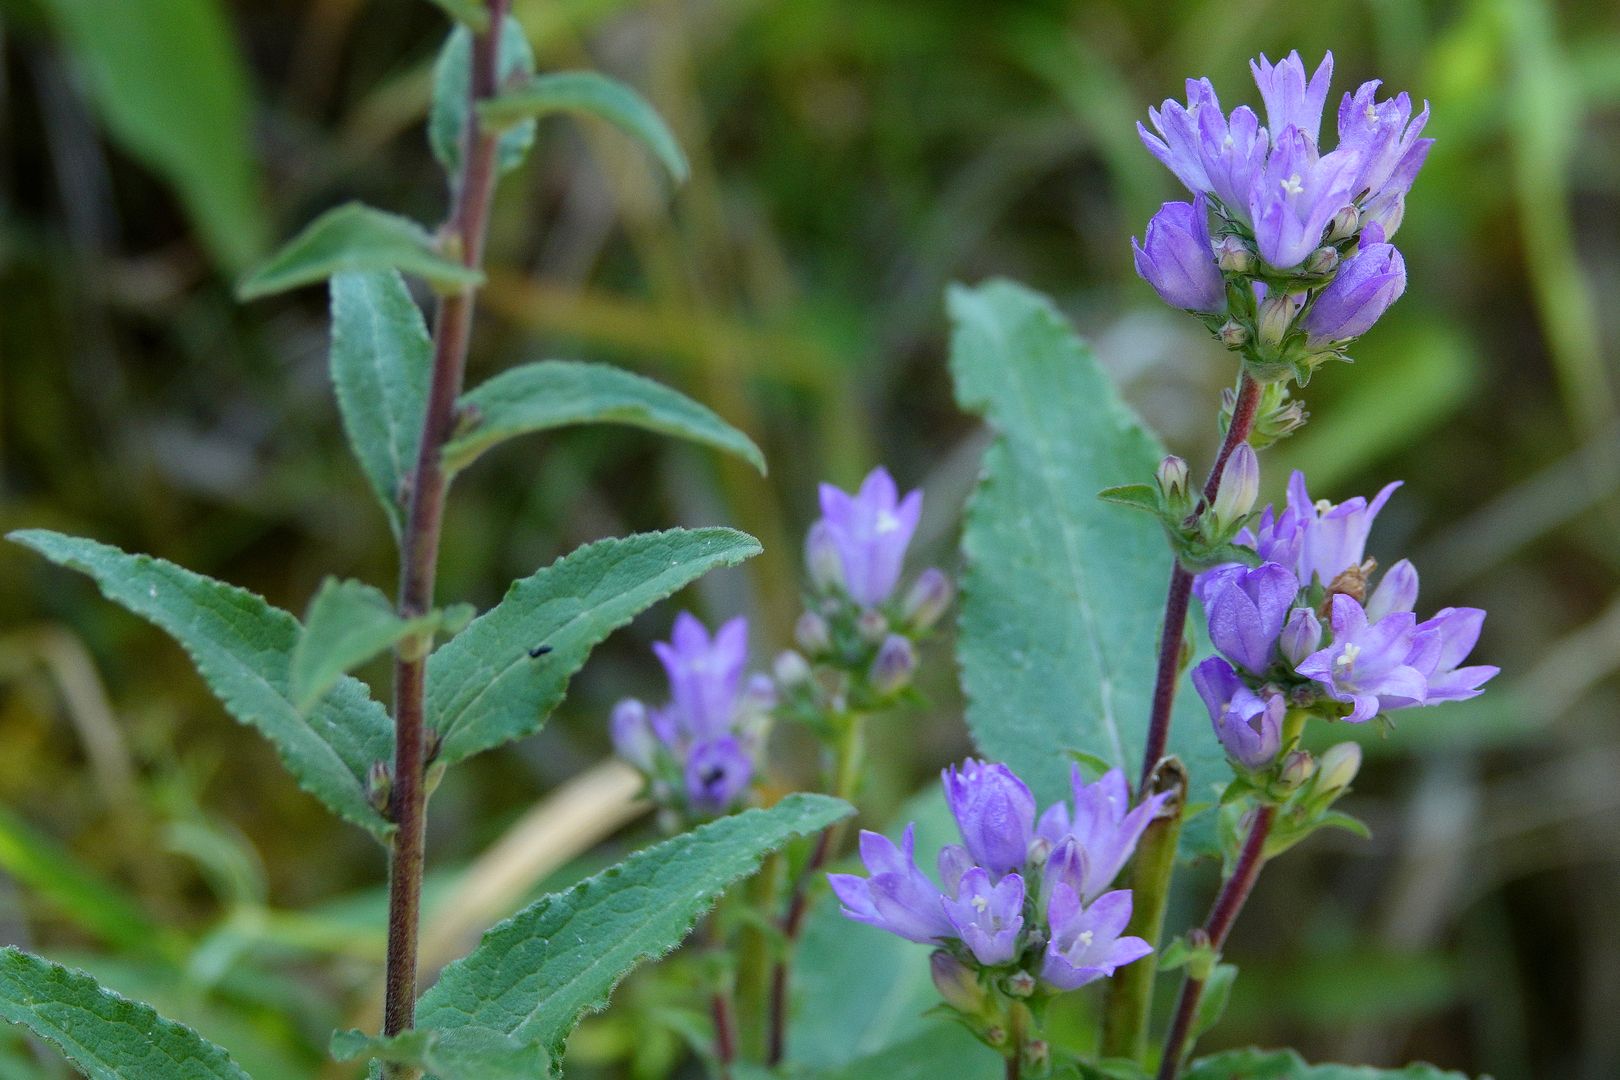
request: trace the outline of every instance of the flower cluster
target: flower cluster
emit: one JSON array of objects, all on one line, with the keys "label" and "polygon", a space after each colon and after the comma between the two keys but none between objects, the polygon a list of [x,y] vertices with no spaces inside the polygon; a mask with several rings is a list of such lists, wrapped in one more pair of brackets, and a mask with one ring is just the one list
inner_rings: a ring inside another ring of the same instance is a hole
[{"label": "flower cluster", "polygon": [[[884,704],[909,686],[916,666],[915,640],[936,624],[953,598],[950,581],[940,569],[925,569],[903,594],[900,588],[904,558],[921,516],[922,493],[914,490],[902,497],[890,473],[880,466],[870,473],[853,495],[826,483],[819,490],[822,515],[807,534],[805,553],[812,593],[795,630],[799,651],[784,653],[776,662],[777,681],[787,690],[821,691],[822,706],[835,712]],[[813,666],[827,676],[816,686],[810,685]]]},{"label": "flower cluster", "polygon": [[1217,733],[1233,762],[1250,771],[1268,767],[1286,747],[1284,716],[1290,710],[1307,711],[1358,723],[1395,710],[1474,697],[1498,669],[1492,666],[1462,666],[1479,637],[1485,613],[1475,608],[1446,608],[1420,623],[1414,613],[1418,592],[1418,571],[1404,558],[1374,580],[1377,564],[1364,556],[1373,521],[1400,483],[1389,484],[1370,501],[1359,497],[1337,504],[1311,501],[1301,472],[1291,477],[1283,510],[1267,506],[1253,528],[1238,533],[1238,543],[1256,551],[1259,565],[1227,564],[1198,575],[1194,588],[1205,608],[1211,641],[1222,655],[1202,661],[1193,671],[1193,681],[1210,712]]},{"label": "flower cluster", "polygon": [[876,833],[863,831],[859,848],[870,877],[831,873],[829,880],[847,917],[938,948],[932,959],[935,981],[947,1003],[990,1044],[1004,1049],[1009,1011],[1019,1003],[1074,989],[1107,976],[1152,950],[1140,937],[1122,936],[1131,915],[1131,892],[1109,889],[1168,795],[1154,796],[1133,809],[1123,774],[1116,769],[1090,785],[1074,770],[1071,803],[1058,802],[1039,815],[1030,789],[1004,765],[971,761],[943,773],[944,792],[962,840],[938,852],[939,887],[915,865],[914,825],[906,828],[899,845]]},{"label": "flower cluster", "polygon": [[733,618],[712,635],[696,617],[683,611],[675,620],[670,642],[656,642],[652,648],[668,674],[671,702],[653,709],[636,699],[621,700],[612,712],[611,733],[617,754],[646,775],[653,800],[680,819],[701,820],[727,814],[743,801],[751,784],[766,722],[776,699],[771,680],[759,674],[745,680],[748,628],[745,618]]},{"label": "flower cluster", "polygon": [[1157,134],[1138,124],[1143,143],[1194,194],[1191,202],[1167,202],[1149,223],[1143,242],[1132,241],[1136,268],[1168,304],[1197,313],[1228,347],[1242,352],[1249,372],[1267,382],[1292,375],[1303,384],[1312,370],[1365,332],[1405,289],[1405,269],[1401,254],[1388,242],[1401,224],[1406,197],[1434,141],[1419,137],[1429,117],[1427,106],[1415,116],[1407,93],[1379,100],[1377,79],[1343,96],[1337,113],[1338,146],[1324,154],[1318,140],[1334,62],[1330,52],[1310,76],[1296,51],[1275,65],[1262,56],[1250,66],[1264,102],[1266,123],[1246,105],[1224,114],[1209,79],[1188,80],[1186,105],[1169,99],[1148,114]]}]

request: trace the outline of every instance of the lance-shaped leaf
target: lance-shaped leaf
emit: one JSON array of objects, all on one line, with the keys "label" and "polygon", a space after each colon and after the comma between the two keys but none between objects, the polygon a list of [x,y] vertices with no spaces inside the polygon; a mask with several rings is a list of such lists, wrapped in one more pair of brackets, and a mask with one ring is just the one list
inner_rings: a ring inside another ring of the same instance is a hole
[{"label": "lance-shaped leaf", "polygon": [[371,805],[366,793],[366,776],[373,762],[392,758],[392,726],[385,712],[360,682],[344,676],[307,715],[299,713],[289,693],[289,668],[301,632],[297,619],[248,591],[219,582],[150,556],[129,554],[109,545],[42,530],[12,532],[9,537],[61,565],[87,573],[110,599],[169,633],[185,649],[204,680],[234,718],[259,730],[270,741],[297,782],[340,816],[384,838],[392,828]]},{"label": "lance-shaped leaf", "polygon": [[482,274],[440,254],[429,232],[412,220],[357,203],[349,203],[323,213],[248,276],[238,287],[238,294],[245,301],[320,281],[345,271],[379,272],[393,269],[421,277],[444,291],[481,283]]},{"label": "lance-shaped leaf", "polygon": [[307,712],[343,675],[414,634],[429,632],[441,621],[438,612],[414,619],[401,619],[383,592],[363,582],[326,578],[312,600],[306,615],[303,633],[293,650],[289,667],[289,692],[298,711]]},{"label": "lance-shaped leaf", "polygon": [[762,453],[752,441],[705,406],[660,383],[611,366],[567,361],[540,361],[505,370],[463,396],[461,406],[465,424],[444,450],[446,469],[460,470],[491,446],[514,436],[568,425],[590,423],[620,423],[694,441],[741,456],[762,473],[767,471]]},{"label": "lance-shaped leaf", "polygon": [[641,611],[717,567],[734,565],[760,552],[756,539],[725,527],[692,530],[675,530],[600,541],[577,549],[533,575],[514,583],[500,603],[431,655],[428,667],[428,720],[443,738],[439,760],[448,764],[538,730],[563,695],[569,678],[582,666],[592,648]]},{"label": "lance-shaped leaf", "polygon": [[437,6],[459,22],[475,31],[481,31],[489,25],[488,10],[480,0],[430,0]]},{"label": "lance-shaped leaf", "polygon": [[[1163,602],[1173,559],[1154,519],[1099,500],[1098,491],[1151,478],[1164,452],[1119,398],[1108,377],[1046,299],[1018,285],[998,280],[976,288],[952,288],[948,305],[955,324],[950,361],[960,405],[985,417],[997,437],[985,453],[981,482],[967,509],[963,540],[966,563],[958,645],[970,728],[986,756],[1007,762],[1035,789],[1043,805],[1066,794],[1070,748],[1095,755],[1135,779],[1145,741]],[[1201,793],[1229,773],[1194,694],[1180,694],[1170,747],[1189,768],[1193,791]],[[1183,843],[1211,844],[1208,823],[1184,832]]]},{"label": "lance-shaped leaf", "polygon": [[1268,1051],[1248,1049],[1221,1053],[1195,1062],[1183,1075],[1183,1080],[1467,1080],[1464,1074],[1441,1070],[1427,1064],[1415,1064],[1396,1069],[1331,1064],[1309,1065],[1293,1050]]},{"label": "lance-shaped leaf", "polygon": [[854,811],[847,803],[827,796],[795,793],[774,806],[726,817],[642,851],[560,894],[548,895],[490,931],[471,955],[448,966],[418,1004],[417,1022],[425,1028],[480,1027],[550,1047],[555,1056],[582,1014],[603,1007],[614,986],[635,964],[671,951],[728,886],[755,871],[764,855],[797,837],[810,835]]},{"label": "lance-shaped leaf", "polygon": [[689,165],[671,130],[652,106],[635,91],[619,81],[591,71],[569,71],[538,76],[525,85],[508,90],[477,107],[483,123],[496,128],[526,122],[558,112],[597,117],[612,124],[650,150],[677,183],[687,179]]},{"label": "lance-shaped leaf", "polygon": [[0,949],[0,1018],[23,1027],[56,1048],[90,1080],[250,1080],[223,1049],[207,1041],[189,1028],[160,1016],[147,1005],[130,1000],[101,987],[89,975],[47,961],[11,947]]},{"label": "lance-shaped leaf", "polygon": [[345,272],[333,276],[330,283],[331,311],[330,371],[348,439],[397,536],[402,531],[405,485],[415,466],[431,377],[432,343],[421,312],[396,270],[375,272]]},{"label": "lance-shaped leaf", "polygon": [[[434,86],[428,121],[429,140],[434,154],[448,175],[455,176],[460,173],[466,125],[469,110],[473,35],[466,25],[458,25],[451,32],[440,52],[434,71]],[[535,58],[522,25],[509,15],[503,24],[500,39],[499,85],[522,84],[535,73]],[[537,124],[531,119],[514,125],[502,135],[497,150],[497,168],[501,174],[519,166],[533,144]]]},{"label": "lance-shaped leaf", "polygon": [[471,1025],[447,1030],[435,1030],[418,1027],[394,1037],[371,1036],[358,1031],[337,1032],[331,1040],[331,1054],[337,1061],[350,1060],[364,1055],[378,1061],[415,1067],[431,1074],[437,1080],[543,1080],[554,1075],[547,1055],[537,1043],[524,1043],[500,1033]]}]

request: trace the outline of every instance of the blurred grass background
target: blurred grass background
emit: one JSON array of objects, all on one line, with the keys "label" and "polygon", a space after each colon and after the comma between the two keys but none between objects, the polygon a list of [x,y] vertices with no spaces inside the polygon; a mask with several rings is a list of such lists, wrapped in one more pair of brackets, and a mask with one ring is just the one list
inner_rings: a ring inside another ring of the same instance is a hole
[{"label": "blurred grass background", "polygon": [[[1373,841],[1321,837],[1269,870],[1229,951],[1243,968],[1228,1022],[1208,1044],[1297,1042],[1310,1056],[1392,1063],[1414,1057],[1500,1077],[1608,1080],[1620,1074],[1619,546],[1620,20],[1613,0],[1037,2],[942,0],[516,0],[544,70],[593,65],[636,84],[669,116],[694,162],[693,181],[674,194],[614,133],[553,123],[498,198],[471,377],[538,356],[608,359],[685,388],[757,437],[773,466],[768,482],[706,454],[620,430],[568,432],[503,448],[458,485],[445,541],[442,595],[489,604],[509,581],[585,539],[672,524],[733,523],[762,538],[768,554],[685,598],[709,617],[752,611],[760,664],[789,641],[798,547],[822,477],[850,484],[878,460],[929,495],[916,561],[952,565],[957,518],[982,438],[953,408],[943,362],[943,285],[1003,273],[1054,295],[1172,448],[1206,461],[1230,359],[1132,274],[1126,241],[1177,187],[1138,143],[1132,124],[1188,75],[1209,74],[1229,106],[1254,100],[1249,55],[1336,52],[1335,94],[1375,75],[1432,103],[1435,147],[1399,234],[1410,290],[1346,367],[1323,371],[1305,393],[1314,421],[1267,459],[1270,490],[1303,466],[1317,494],[1338,499],[1405,477],[1373,543],[1384,562],[1409,553],[1424,574],[1424,609],[1464,602],[1491,610],[1481,654],[1506,672],[1480,702],[1409,714],[1373,755],[1350,808],[1373,823]],[[389,533],[342,441],[325,376],[324,297],[317,289],[242,308],[229,283],[248,262],[322,209],[351,197],[436,222],[446,199],[420,127],[443,19],[430,4],[355,0],[0,0],[0,526],[51,526],[158,554],[300,610],[326,572],[393,581]],[[168,639],[100,600],[89,585],[12,549],[0,567],[0,937],[81,964],[226,1043],[259,1080],[354,1074],[319,1063],[329,1030],[369,1019],[382,948],[381,853],[298,791],[257,738],[228,722]],[[645,644],[668,629],[666,606],[602,648],[542,736],[461,768],[436,796],[430,840],[439,930],[455,943],[531,893],[609,857],[577,855],[625,817],[623,776],[597,770],[560,806],[545,799],[604,756],[603,718],[617,695],[661,693]],[[966,747],[945,641],[927,659],[928,714],[884,725],[875,738],[874,819]],[[576,1039],[581,1074],[633,1047],[632,1073],[662,1076],[679,1045],[609,1017]],[[48,1055],[18,1040],[0,1046],[0,1077],[54,1076]],[[639,979],[623,995],[628,1013],[667,1006]],[[784,783],[808,770],[787,738]],[[494,914],[462,904],[484,887]]]}]

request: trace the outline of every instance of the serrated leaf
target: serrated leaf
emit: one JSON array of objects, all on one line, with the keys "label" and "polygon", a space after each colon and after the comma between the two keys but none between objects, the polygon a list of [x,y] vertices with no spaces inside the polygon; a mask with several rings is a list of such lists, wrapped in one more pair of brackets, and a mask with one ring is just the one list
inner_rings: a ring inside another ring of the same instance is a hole
[{"label": "serrated leaf", "polygon": [[769,809],[755,809],[721,819],[637,853],[621,863],[563,892],[545,897],[487,933],[472,954],[447,966],[418,1004],[417,1021],[422,1027],[443,1029],[471,1025],[551,1048],[555,1056],[582,1015],[604,1006],[614,986],[634,965],[672,950],[727,887],[756,870],[765,855],[795,838],[811,835],[854,811],[847,803],[824,795],[794,794]]},{"label": "serrated leaf", "polygon": [[[1172,559],[1157,523],[1145,515],[1122,513],[1095,498],[1097,491],[1151,476],[1165,452],[1123,403],[1090,352],[1045,298],[1009,281],[993,281],[977,288],[953,287],[948,305],[955,324],[950,362],[961,407],[984,416],[997,436],[984,455],[983,478],[967,509],[963,540],[966,563],[958,645],[969,724],[983,753],[1008,763],[1029,782],[1043,804],[1064,796],[1069,768],[1064,751],[1071,747],[1097,754],[1135,780],[1145,740],[1163,605]],[[1181,693],[1169,745],[1189,769],[1192,790],[1201,791],[1230,773],[1194,694]],[[1209,829],[1188,827],[1182,843],[1207,847]]]},{"label": "serrated leaf", "polygon": [[1160,512],[1159,493],[1154,487],[1146,484],[1128,484],[1104,489],[1097,493],[1097,497],[1108,502],[1136,509],[1145,510],[1157,516]]},{"label": "serrated leaf", "polygon": [[[562,697],[569,679],[582,666],[592,648],[641,611],[717,567],[734,565],[760,552],[754,538],[731,529],[672,530],[601,541],[579,548],[528,578],[514,582],[501,602],[432,654],[428,667],[428,720],[443,738],[439,761],[448,764],[537,731]],[[541,655],[530,655],[541,646],[550,647]]]},{"label": "serrated leaf", "polygon": [[[473,35],[466,25],[458,25],[451,32],[440,52],[434,71],[434,86],[428,122],[430,148],[448,176],[457,176],[460,170],[469,105]],[[533,76],[535,69],[535,57],[522,25],[509,15],[503,24],[500,39],[499,85],[506,86]],[[504,174],[520,165],[533,143],[537,124],[532,120],[514,125],[502,135],[497,148],[497,170]]]},{"label": "serrated leaf", "polygon": [[330,1048],[332,1056],[341,1062],[365,1055],[384,1062],[411,1066],[428,1071],[437,1080],[543,1080],[553,1075],[550,1059],[538,1044],[521,1042],[497,1032],[471,1026],[439,1031],[419,1027],[391,1038],[350,1031],[334,1033]]},{"label": "serrated leaf", "polygon": [[326,578],[311,602],[304,621],[304,630],[292,654],[289,666],[289,692],[298,711],[307,712],[343,675],[414,634],[431,631],[439,621],[437,613],[410,620],[400,618],[383,592],[359,581]]},{"label": "serrated leaf", "polygon": [[397,536],[401,533],[405,509],[402,499],[405,483],[415,468],[431,378],[432,342],[420,309],[396,270],[349,272],[335,274],[330,280],[331,320],[330,371],[348,439]]},{"label": "serrated leaf", "polygon": [[460,23],[476,31],[481,31],[489,25],[488,9],[478,0],[429,0]]},{"label": "serrated leaf", "polygon": [[285,291],[326,279],[342,272],[380,272],[392,269],[421,277],[442,290],[481,284],[484,275],[439,253],[432,236],[416,222],[353,201],[323,213],[242,281],[237,289],[240,299],[248,300]]},{"label": "serrated leaf", "polygon": [[676,182],[683,182],[690,172],[687,160],[671,130],[653,107],[636,91],[616,80],[592,71],[557,72],[534,78],[527,85],[511,89],[478,106],[480,118],[486,125],[498,127],[511,124],[533,123],[535,118],[559,112],[596,117],[612,124],[650,150]]},{"label": "serrated leaf", "polygon": [[1341,1065],[1309,1065],[1292,1050],[1269,1051],[1247,1049],[1221,1053],[1195,1062],[1183,1075],[1183,1080],[1468,1080],[1464,1074],[1440,1070],[1425,1064],[1415,1064],[1396,1069]]},{"label": "serrated leaf", "polygon": [[552,360],[521,365],[498,374],[462,397],[463,414],[473,419],[445,448],[445,467],[452,472],[460,470],[496,443],[520,435],[574,424],[619,423],[690,440],[741,456],[763,474],[767,471],[763,456],[755,443],[703,405],[662,384],[608,365]]},{"label": "serrated leaf", "polygon": [[0,1018],[24,1027],[57,1049],[91,1080],[250,1080],[224,1050],[207,1041],[187,1027],[159,1016],[152,1008],[101,988],[91,976],[50,962],[11,947],[0,948]]},{"label": "serrated leaf", "polygon": [[289,693],[289,664],[301,633],[297,619],[250,592],[197,574],[148,555],[132,555],[105,544],[43,530],[23,530],[8,536],[54,562],[90,575],[105,596],[169,633],[184,648],[205,681],[235,719],[256,729],[270,741],[297,783],[342,817],[384,838],[392,829],[366,798],[365,777],[373,761],[392,759],[392,725],[384,710],[358,681],[344,676],[307,716],[299,713]]}]

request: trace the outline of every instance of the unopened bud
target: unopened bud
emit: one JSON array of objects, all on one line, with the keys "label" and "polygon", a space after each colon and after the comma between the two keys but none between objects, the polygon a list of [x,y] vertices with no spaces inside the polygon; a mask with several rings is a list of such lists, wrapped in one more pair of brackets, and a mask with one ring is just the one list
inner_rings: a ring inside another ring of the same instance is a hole
[{"label": "unopened bud", "polygon": [[1185,497],[1188,489],[1190,477],[1189,467],[1184,459],[1174,455],[1168,455],[1160,463],[1156,473],[1157,483],[1160,491],[1167,501],[1173,503]]},{"label": "unopened bud", "polygon": [[1323,635],[1322,625],[1315,612],[1307,607],[1293,609],[1278,639],[1279,650],[1291,667],[1296,667],[1319,648]]},{"label": "unopened bud", "polygon": [[385,761],[379,760],[372,762],[367,774],[367,799],[378,813],[391,820],[392,775],[389,764]]},{"label": "unopened bud", "polygon": [[1044,866],[1051,853],[1053,846],[1052,841],[1043,836],[1037,836],[1029,843],[1026,860],[1028,865],[1036,867]]},{"label": "unopened bud", "polygon": [[1278,774],[1278,780],[1281,785],[1290,790],[1300,786],[1310,779],[1315,770],[1314,759],[1309,752],[1302,750],[1294,750],[1285,756]]},{"label": "unopened bud", "polygon": [[1024,1063],[1034,1075],[1045,1075],[1050,1059],[1050,1047],[1047,1041],[1040,1039],[1032,1039],[1025,1043],[1023,1049]]},{"label": "unopened bud", "polygon": [[1212,509],[1219,523],[1229,525],[1236,523],[1250,513],[1258,497],[1260,481],[1257,455],[1247,443],[1242,443],[1231,453],[1222,472],[1220,486],[1213,503]]},{"label": "unopened bud", "polygon": [[862,639],[869,644],[878,644],[884,640],[890,629],[887,617],[881,612],[874,608],[870,608],[863,611],[859,617],[856,624],[857,631]]},{"label": "unopened bud", "polygon": [[1347,205],[1338,211],[1332,219],[1327,236],[1328,240],[1335,242],[1344,240],[1354,236],[1361,226],[1361,213],[1354,205]]},{"label": "unopened bud", "polygon": [[803,655],[794,650],[785,650],[777,656],[773,664],[773,674],[779,686],[785,689],[795,688],[809,681],[813,675],[813,671]]},{"label": "unopened bud", "polygon": [[949,607],[954,594],[954,589],[950,580],[944,572],[936,568],[930,567],[921,572],[902,602],[901,615],[908,626],[917,631],[927,630],[937,623]]},{"label": "unopened bud", "polygon": [[984,994],[974,972],[949,952],[938,950],[930,955],[930,969],[935,987],[946,1004],[959,1012],[973,1014],[979,1012],[984,1002]]},{"label": "unopened bud", "polygon": [[1310,274],[1327,274],[1334,270],[1339,264],[1340,256],[1337,250],[1330,246],[1323,246],[1314,251],[1306,261],[1304,268]]},{"label": "unopened bud", "polygon": [[1317,776],[1317,790],[1324,794],[1339,792],[1348,787],[1358,774],[1362,759],[1362,751],[1358,744],[1350,742],[1335,745],[1323,754]]},{"label": "unopened bud", "polygon": [[831,647],[830,629],[826,619],[815,612],[806,612],[798,618],[795,627],[795,641],[808,656],[814,657],[823,654]]},{"label": "unopened bud", "polygon": [[891,633],[883,642],[868,671],[868,680],[873,690],[883,696],[898,692],[910,683],[916,667],[916,655],[911,643],[906,637]]},{"label": "unopened bud", "polygon": [[1036,988],[1036,979],[1026,971],[1020,970],[1009,976],[1003,982],[1002,987],[1009,996],[1017,998],[1027,998],[1033,995]]},{"label": "unopened bud", "polygon": [[1275,291],[1259,304],[1257,319],[1257,333],[1262,342],[1272,345],[1280,344],[1291,327],[1300,305],[1292,295]]},{"label": "unopened bud", "polygon": [[1239,349],[1250,341],[1250,331],[1242,324],[1229,318],[1220,327],[1217,332],[1218,339],[1229,349]]},{"label": "unopened bud", "polygon": [[806,538],[805,551],[806,565],[814,588],[822,592],[844,587],[845,582],[843,563],[836,543],[826,523],[818,520],[811,528]]},{"label": "unopened bud", "polygon": [[1234,235],[1227,235],[1212,246],[1218,266],[1225,273],[1246,274],[1253,270],[1256,260],[1254,254],[1243,241]]}]

